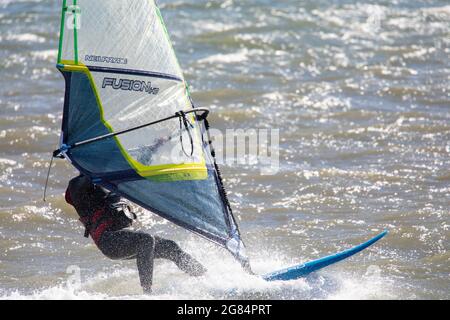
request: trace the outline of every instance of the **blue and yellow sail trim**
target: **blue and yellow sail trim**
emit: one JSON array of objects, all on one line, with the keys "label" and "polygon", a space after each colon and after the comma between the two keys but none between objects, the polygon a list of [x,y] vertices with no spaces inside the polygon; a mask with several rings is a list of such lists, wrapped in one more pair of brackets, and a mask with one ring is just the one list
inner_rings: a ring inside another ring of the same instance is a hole
[{"label": "blue and yellow sail trim", "polygon": [[[198,163],[180,164],[173,164],[146,166],[130,156],[121,143],[118,137],[113,137],[114,140],[122,154],[129,164],[140,176],[157,181],[197,180],[206,179],[207,177],[206,161],[202,155],[202,162]],[[97,106],[99,110],[100,118],[101,123],[107,128],[110,133],[114,132],[113,128],[105,119],[103,106],[94,80],[88,67],[74,61],[62,60],[57,66],[60,71],[64,73],[68,72],[73,73],[81,73],[86,76],[93,91],[97,102]],[[198,134],[194,134],[194,143],[197,147],[201,146],[199,139]],[[196,120],[194,116],[190,116],[190,121],[194,124]]]},{"label": "blue and yellow sail trim", "polygon": [[[114,137],[115,142],[120,150],[123,156],[127,161],[132,169],[136,171],[136,173],[142,177],[158,181],[196,180],[206,179],[207,175],[206,161],[202,155],[202,161],[198,163],[178,164],[169,164],[149,166],[143,164],[131,157],[123,146],[118,137]],[[70,8],[67,4],[67,0],[63,0],[63,4],[61,17],[61,25],[57,68],[62,72],[79,73],[85,74],[95,95],[101,119],[100,120],[110,133],[114,132],[113,127],[105,120],[103,105],[97,88],[89,67],[79,62],[78,43],[78,28],[76,15],[81,13],[77,5],[77,0],[72,0],[73,16],[74,27],[73,32],[73,60],[63,60],[63,43],[65,31],[66,16],[67,12]],[[170,38],[158,7],[155,10],[162,25],[167,39],[170,43]],[[190,102],[188,86],[185,83],[186,91],[186,107],[192,107]],[[194,136],[194,143],[197,147],[201,146],[198,129]],[[196,118],[190,114],[190,121],[195,124]],[[178,61],[178,67],[181,71]]]}]

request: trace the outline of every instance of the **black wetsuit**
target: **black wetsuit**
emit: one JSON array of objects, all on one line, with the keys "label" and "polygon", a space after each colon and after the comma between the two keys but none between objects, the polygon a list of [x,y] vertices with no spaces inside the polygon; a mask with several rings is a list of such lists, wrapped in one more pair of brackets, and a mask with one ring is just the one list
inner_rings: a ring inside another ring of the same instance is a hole
[{"label": "black wetsuit", "polygon": [[138,232],[128,229],[132,224],[132,220],[136,218],[135,214],[131,212],[129,206],[118,196],[99,186],[92,184],[89,178],[84,176],[80,176],[70,181],[66,194],[66,201],[74,207],[79,215],[81,221],[86,228],[85,237],[91,236],[98,247],[104,255],[113,260],[136,259],[141,283],[145,292],[151,292],[154,259],[167,259],[172,261],[183,271],[193,276],[202,276],[206,271],[202,265],[185,252],[173,241],[153,236],[143,232]]}]

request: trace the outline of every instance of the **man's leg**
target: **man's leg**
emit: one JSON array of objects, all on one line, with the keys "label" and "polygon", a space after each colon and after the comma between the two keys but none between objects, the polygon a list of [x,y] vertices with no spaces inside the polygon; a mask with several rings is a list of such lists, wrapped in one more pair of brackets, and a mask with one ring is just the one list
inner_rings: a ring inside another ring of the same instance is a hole
[{"label": "man's leg", "polygon": [[136,259],[140,278],[141,285],[146,293],[150,293],[153,280],[153,274],[154,258],[171,260],[182,270],[192,276],[202,276],[207,271],[201,264],[188,254],[183,251],[174,241],[152,236],[146,233],[127,230],[112,232],[105,232],[102,237],[100,242],[99,247],[103,254],[113,260]]},{"label": "man's leg", "polygon": [[200,276],[204,275],[207,271],[200,263],[191,256],[182,250],[174,241],[165,239],[159,237],[155,237],[155,246],[154,257],[158,259],[166,259],[172,261],[183,271],[192,276]]},{"label": "man's leg", "polygon": [[153,281],[153,272],[155,248],[155,241],[154,237],[146,233],[127,230],[120,230],[122,231],[110,232],[105,232],[102,237],[99,247],[102,252],[108,257],[113,260],[136,259],[141,285],[145,293],[151,293],[151,289]]}]

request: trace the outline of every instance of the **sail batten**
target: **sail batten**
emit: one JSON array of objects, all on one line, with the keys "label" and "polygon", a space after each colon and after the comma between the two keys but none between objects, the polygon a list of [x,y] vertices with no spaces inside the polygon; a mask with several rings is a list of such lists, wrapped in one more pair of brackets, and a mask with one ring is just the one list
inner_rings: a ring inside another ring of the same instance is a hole
[{"label": "sail batten", "polygon": [[211,151],[210,140],[207,136],[208,127],[196,113],[184,78],[159,10],[154,1],[132,0],[64,0],[63,4],[58,67],[66,80],[61,152],[80,172],[91,177],[94,183],[100,184],[148,210],[229,250],[242,264],[246,263],[245,249],[223,187],[221,177]]},{"label": "sail batten", "polygon": [[171,80],[181,82],[185,81],[183,79],[177,76],[169,74],[166,74],[158,72],[138,70],[137,70],[114,68],[90,66],[88,66],[90,65],[86,66],[90,71],[91,72],[99,72],[115,74],[130,75],[143,76],[147,76],[151,78],[158,78]]}]

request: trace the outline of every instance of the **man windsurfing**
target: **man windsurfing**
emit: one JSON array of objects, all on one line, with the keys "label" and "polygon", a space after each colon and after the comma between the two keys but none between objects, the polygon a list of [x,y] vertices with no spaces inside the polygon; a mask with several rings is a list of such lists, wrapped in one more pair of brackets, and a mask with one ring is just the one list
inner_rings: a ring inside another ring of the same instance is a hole
[{"label": "man windsurfing", "polygon": [[85,175],[72,180],[67,191],[67,199],[76,209],[87,229],[86,236],[91,236],[101,251],[108,257],[114,259],[136,259],[144,291],[150,291],[152,282],[153,260],[159,258],[172,260],[183,270],[193,276],[204,275],[205,269],[172,241],[129,230],[134,217],[122,197],[151,212],[228,250],[247,271],[250,267],[238,226],[233,214],[214,155],[207,119],[209,111],[201,108],[195,108],[156,1],[115,1],[91,0],[63,1],[57,67],[65,79],[65,90],[60,148],[53,153],[54,157],[67,159],[77,170]]},{"label": "man windsurfing", "polygon": [[97,246],[104,255],[113,260],[125,260],[136,259],[141,285],[145,294],[150,294],[153,281],[153,271],[154,259],[166,259],[172,261],[183,271],[192,276],[198,277],[206,273],[206,269],[191,256],[182,250],[174,241],[156,237],[146,233],[131,230],[132,223],[136,215],[121,197],[91,182],[90,178],[80,175],[70,181],[66,193],[66,201],[76,209],[81,221],[86,228],[85,237],[91,236]]}]

